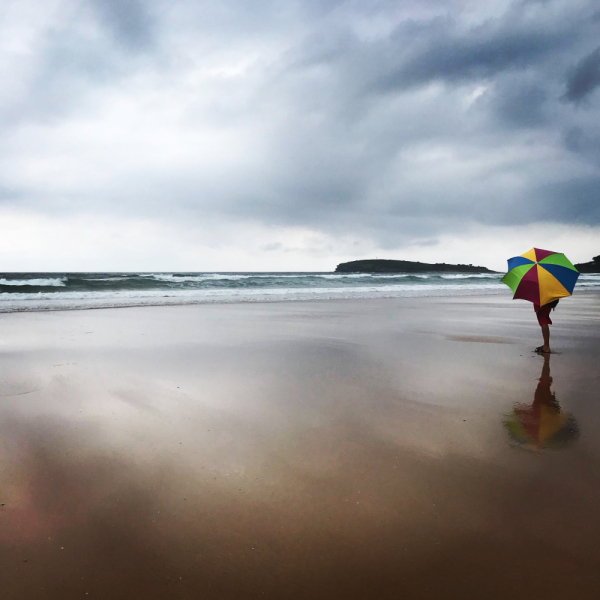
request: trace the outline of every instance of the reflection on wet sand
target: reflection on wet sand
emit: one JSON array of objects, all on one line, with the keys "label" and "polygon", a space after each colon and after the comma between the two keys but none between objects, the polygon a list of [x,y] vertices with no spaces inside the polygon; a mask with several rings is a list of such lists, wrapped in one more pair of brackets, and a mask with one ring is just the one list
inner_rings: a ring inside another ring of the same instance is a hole
[{"label": "reflection on wet sand", "polygon": [[[146,468],[105,452],[79,457],[72,451],[82,441],[65,431],[56,436],[47,429],[14,422],[4,435],[22,466],[16,468],[0,541],[5,598],[63,600],[87,597],[126,599],[317,598],[321,599],[408,598],[506,598],[524,589],[529,598],[562,598],[575,577],[584,590],[597,590],[586,530],[567,530],[568,523],[554,524],[551,535],[565,535],[565,544],[582,552],[576,562],[543,533],[540,506],[545,519],[554,520],[565,506],[576,507],[579,489],[567,491],[559,507],[548,504],[548,483],[536,476],[531,482],[497,467],[450,456],[443,460],[421,457],[396,446],[387,446],[356,428],[332,431],[331,447],[310,434],[290,442],[319,460],[325,452],[339,460],[335,473],[314,476],[309,468],[300,470],[282,445],[279,460],[263,455],[269,462],[262,470],[228,481],[219,472],[203,478],[187,467],[184,456]],[[506,572],[520,575],[505,579]]]},{"label": "reflection on wet sand", "polygon": [[521,446],[536,450],[547,449],[556,450],[565,448],[572,444],[579,436],[579,428],[573,415],[562,411],[554,393],[551,388],[553,380],[550,374],[550,353],[543,355],[544,361],[540,378],[534,394],[534,401],[528,405],[517,403],[505,421],[504,424],[512,440]]},{"label": "reflection on wet sand", "polygon": [[[10,600],[164,600],[295,599],[337,600],[506,598],[595,600],[600,597],[597,507],[600,503],[600,461],[583,438],[570,453],[516,453],[498,423],[506,408],[505,383],[510,376],[515,399],[530,393],[531,362],[518,357],[518,346],[440,339],[436,333],[499,337],[506,334],[505,326],[481,326],[497,317],[486,305],[452,308],[467,319],[448,330],[446,303],[356,303],[123,310],[4,317],[0,363],[0,527],[0,598]],[[573,380],[585,377],[573,359],[569,368]],[[74,334],[57,349],[56,331]],[[435,319],[434,335],[415,333],[411,328],[425,329]]]}]

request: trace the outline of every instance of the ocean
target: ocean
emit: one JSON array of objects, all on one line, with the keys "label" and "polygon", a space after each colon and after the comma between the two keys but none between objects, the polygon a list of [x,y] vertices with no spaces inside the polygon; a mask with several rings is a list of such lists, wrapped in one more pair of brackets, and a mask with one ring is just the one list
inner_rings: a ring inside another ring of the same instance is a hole
[{"label": "ocean", "polygon": [[[455,274],[451,273],[395,274],[361,274],[302,272],[277,273],[241,272],[200,273],[196,272],[171,272],[135,273],[108,272],[104,273],[0,273],[0,312],[59,310],[155,305],[313,300],[423,296],[448,296],[482,294],[510,295],[510,291],[500,280],[503,274]],[[600,275],[580,275],[576,289],[600,289]]]}]

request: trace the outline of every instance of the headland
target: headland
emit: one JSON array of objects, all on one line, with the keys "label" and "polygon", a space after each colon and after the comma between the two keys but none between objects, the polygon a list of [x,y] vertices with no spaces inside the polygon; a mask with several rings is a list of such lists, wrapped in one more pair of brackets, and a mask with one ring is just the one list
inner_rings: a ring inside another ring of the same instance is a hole
[{"label": "headland", "polygon": [[461,264],[431,263],[426,263],[414,261],[379,259],[366,259],[347,262],[337,265],[335,272],[352,273],[434,273],[438,272],[457,273],[496,273],[486,267]]},{"label": "headland", "polygon": [[600,273],[600,255],[596,256],[590,261],[586,263],[581,263],[574,265],[580,273]]}]

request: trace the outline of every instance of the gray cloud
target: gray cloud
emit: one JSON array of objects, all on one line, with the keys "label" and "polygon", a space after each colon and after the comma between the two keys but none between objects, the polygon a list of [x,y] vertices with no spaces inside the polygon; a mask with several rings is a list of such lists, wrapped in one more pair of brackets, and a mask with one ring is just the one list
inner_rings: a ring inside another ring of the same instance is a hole
[{"label": "gray cloud", "polygon": [[504,85],[493,100],[494,104],[492,108],[507,125],[517,128],[538,127],[547,123],[547,116],[545,112],[545,106],[549,99],[549,93],[544,87],[536,83],[519,80],[512,85]]},{"label": "gray cloud", "polygon": [[419,38],[425,37],[427,43],[395,71],[382,78],[381,85],[384,90],[428,83],[437,80],[452,82],[459,82],[489,78],[505,70],[523,69],[539,63],[541,59],[567,44],[571,41],[567,31],[541,32],[530,30],[516,31],[507,24],[504,28],[489,27],[467,32],[453,32],[454,24],[445,22],[435,23],[416,31],[407,40],[405,35],[400,35],[398,42],[404,46],[413,44],[419,47]]},{"label": "gray cloud", "polygon": [[146,49],[152,43],[152,36],[153,22],[145,7],[146,5],[139,0],[89,0],[102,21],[117,41],[125,47],[132,50]]},{"label": "gray cloud", "polygon": [[566,98],[571,101],[578,102],[582,100],[592,93],[600,84],[600,47],[579,62],[569,77],[567,83],[567,87]]},{"label": "gray cloud", "polygon": [[517,2],[485,6],[470,2],[356,3],[339,0],[304,3],[239,2],[96,1],[69,15],[58,13],[41,26],[27,53],[1,52],[22,64],[14,89],[0,93],[0,120],[4,138],[0,145],[0,186],[14,205],[47,212],[101,212],[188,221],[212,219],[251,221],[278,226],[300,225],[326,232],[364,234],[390,247],[406,239],[433,239],[440,231],[461,229],[466,223],[499,224],[545,222],[600,223],[594,199],[600,182],[598,107],[592,93],[600,83],[599,21],[593,19],[595,4],[590,1]]},{"label": "gray cloud", "polygon": [[548,216],[548,220],[558,221],[575,220],[586,224],[600,222],[600,203],[599,199],[600,185],[600,175],[593,175],[559,182],[555,185],[542,186],[543,195],[549,199],[548,213],[553,212],[554,214]]}]

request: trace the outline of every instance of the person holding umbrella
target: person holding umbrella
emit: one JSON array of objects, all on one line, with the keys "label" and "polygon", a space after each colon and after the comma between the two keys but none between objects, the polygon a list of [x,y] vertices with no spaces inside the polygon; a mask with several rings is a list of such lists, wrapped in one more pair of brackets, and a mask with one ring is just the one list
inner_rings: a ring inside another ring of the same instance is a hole
[{"label": "person holding umbrella", "polygon": [[523,299],[532,302],[540,325],[542,329],[543,344],[534,350],[539,353],[550,353],[550,333],[549,326],[552,322],[549,311],[555,308],[560,298],[571,296],[578,277],[579,272],[564,254],[551,251],[534,248],[524,254],[508,260],[508,271],[501,281],[510,287],[513,293],[513,299]]}]

